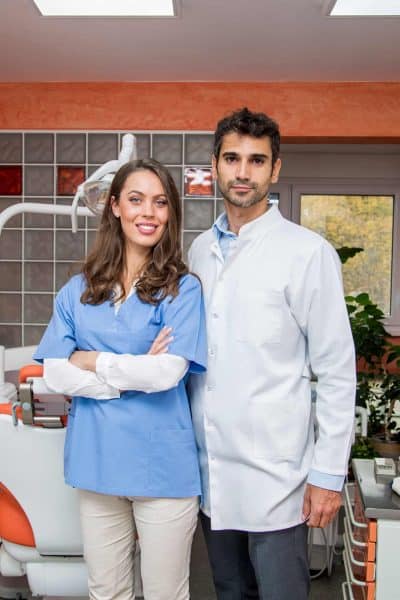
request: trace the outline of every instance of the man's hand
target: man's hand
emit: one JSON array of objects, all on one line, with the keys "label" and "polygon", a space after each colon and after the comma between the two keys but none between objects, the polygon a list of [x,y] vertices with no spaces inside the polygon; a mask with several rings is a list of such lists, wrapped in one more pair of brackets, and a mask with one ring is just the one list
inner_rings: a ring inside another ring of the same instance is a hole
[{"label": "man's hand", "polygon": [[173,329],[170,327],[163,327],[153,342],[149,351],[148,350],[148,354],[157,355],[166,353],[168,350],[168,345],[174,338],[170,335]]},{"label": "man's hand", "polygon": [[341,505],[341,492],[324,489],[307,483],[303,505],[303,518],[306,520],[309,527],[318,527],[323,528],[331,522],[337,513]]}]

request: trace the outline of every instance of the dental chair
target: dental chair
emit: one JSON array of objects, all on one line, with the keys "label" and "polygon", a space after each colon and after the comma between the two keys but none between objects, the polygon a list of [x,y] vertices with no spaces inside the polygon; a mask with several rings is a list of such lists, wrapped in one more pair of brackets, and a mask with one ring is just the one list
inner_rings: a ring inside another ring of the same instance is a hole
[{"label": "dental chair", "polygon": [[[65,430],[69,404],[65,397],[54,393],[48,389],[42,377],[42,367],[37,364],[20,369],[18,399],[15,388],[13,393],[9,383],[0,386],[0,596],[7,598],[25,598],[30,594],[34,596],[88,596],[87,572],[84,560],[80,527],[77,491],[64,483],[63,472],[63,453]],[[135,561],[136,598],[142,595],[138,561]]]},{"label": "dental chair", "polygon": [[2,576],[15,577],[25,575],[32,595],[71,596],[87,596],[87,575],[83,555],[76,490],[65,485],[63,477],[63,452],[68,404],[63,396],[56,395],[48,390],[42,378],[42,367],[35,365],[20,370],[19,400],[1,402],[0,407],[0,438],[3,450],[0,454],[0,536],[2,544],[0,548],[0,572]]}]

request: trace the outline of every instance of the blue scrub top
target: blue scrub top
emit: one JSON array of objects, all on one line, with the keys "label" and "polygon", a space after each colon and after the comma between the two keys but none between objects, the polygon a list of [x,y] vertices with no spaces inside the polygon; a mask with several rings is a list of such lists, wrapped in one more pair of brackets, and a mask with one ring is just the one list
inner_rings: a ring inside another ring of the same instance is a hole
[{"label": "blue scrub top", "polygon": [[[75,487],[111,495],[161,497],[187,497],[200,495],[200,480],[197,453],[185,385],[182,379],[176,387],[164,392],[146,393],[132,390],[120,393],[122,397],[104,401],[83,397],[74,397],[68,421],[64,455],[65,482]],[[169,346],[169,353],[186,358],[189,362],[189,373],[200,373],[205,370],[207,351],[204,307],[200,283],[193,275],[186,275],[180,279],[179,293],[175,298],[167,297],[156,306],[142,302],[135,293],[125,300],[116,315],[112,302],[108,301],[98,305],[81,304],[80,298],[85,286],[84,276],[74,276],[61,290],[56,297],[54,313],[34,356],[40,363],[46,358],[68,358],[74,350],[93,350],[117,353],[146,354],[162,326],[172,326],[174,339]]]}]

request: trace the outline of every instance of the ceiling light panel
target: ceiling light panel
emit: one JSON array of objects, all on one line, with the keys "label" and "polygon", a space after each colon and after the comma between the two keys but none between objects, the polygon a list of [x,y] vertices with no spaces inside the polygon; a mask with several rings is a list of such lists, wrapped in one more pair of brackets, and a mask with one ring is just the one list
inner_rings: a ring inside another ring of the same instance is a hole
[{"label": "ceiling light panel", "polygon": [[135,17],[172,17],[176,16],[175,4],[174,0],[33,0],[43,16],[88,16],[95,17],[99,16],[106,17],[120,16]]},{"label": "ceiling light panel", "polygon": [[330,12],[330,16],[400,16],[400,0],[336,0]]}]

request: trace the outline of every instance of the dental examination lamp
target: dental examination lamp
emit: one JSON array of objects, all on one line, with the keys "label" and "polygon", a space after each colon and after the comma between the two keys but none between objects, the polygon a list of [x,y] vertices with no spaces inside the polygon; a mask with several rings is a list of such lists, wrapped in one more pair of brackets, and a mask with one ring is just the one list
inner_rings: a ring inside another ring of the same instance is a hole
[{"label": "dental examination lamp", "polygon": [[[122,138],[122,146],[118,159],[109,161],[97,169],[86,181],[79,185],[71,206],[43,204],[25,202],[13,205],[7,208],[0,213],[0,235],[6,222],[15,215],[22,213],[48,214],[59,215],[67,215],[71,216],[71,220],[72,232],[77,233],[77,226],[78,216],[93,216],[101,214],[106,200],[107,194],[114,176],[118,169],[125,163],[137,159],[136,140],[132,134],[125,134]],[[85,205],[84,207],[78,206],[80,199]]]},{"label": "dental examination lamp", "polygon": [[78,186],[71,208],[72,210],[71,216],[72,228],[72,232],[76,233],[77,229],[78,204],[80,199],[94,215],[101,215],[104,207],[113,177],[120,167],[126,163],[137,158],[136,139],[132,134],[125,134],[122,139],[122,146],[118,159],[109,161],[97,169],[85,182]]}]

